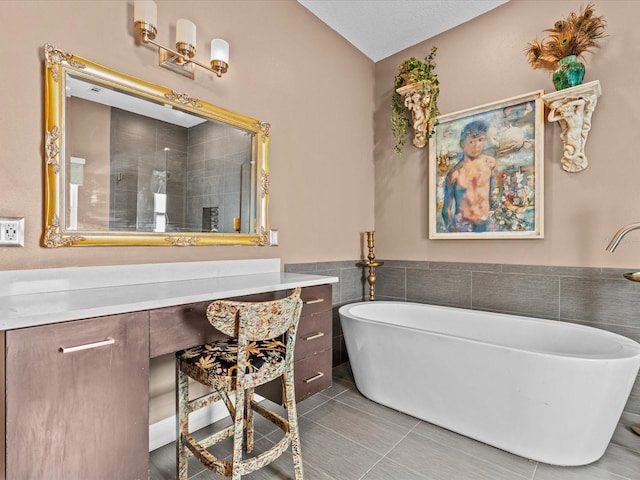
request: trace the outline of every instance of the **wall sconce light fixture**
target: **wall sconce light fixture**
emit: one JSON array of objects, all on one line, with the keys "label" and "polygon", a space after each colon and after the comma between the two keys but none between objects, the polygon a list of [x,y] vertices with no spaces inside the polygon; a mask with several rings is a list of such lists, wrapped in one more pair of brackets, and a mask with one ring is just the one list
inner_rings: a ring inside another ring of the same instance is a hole
[{"label": "wall sconce light fixture", "polygon": [[204,65],[193,58],[196,52],[196,27],[194,23],[186,19],[178,19],[176,23],[176,42],[175,49],[168,48],[156,42],[155,38],[157,33],[157,6],[153,0],[135,0],[134,5],[134,30],[143,43],[155,45],[158,49],[159,57],[159,65],[191,78],[194,79],[194,64],[214,73],[218,77],[227,72],[229,61],[229,43],[222,39],[212,39],[211,44],[210,66]]}]

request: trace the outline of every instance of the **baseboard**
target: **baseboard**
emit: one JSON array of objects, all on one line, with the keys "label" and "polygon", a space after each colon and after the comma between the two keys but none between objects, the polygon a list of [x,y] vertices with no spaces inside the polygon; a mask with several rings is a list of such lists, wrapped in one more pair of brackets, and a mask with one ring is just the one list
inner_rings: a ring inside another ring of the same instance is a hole
[{"label": "baseboard", "polygon": [[[176,415],[167,418],[153,424],[149,425],[149,451],[155,450],[176,440]],[[229,415],[228,411],[222,402],[217,402],[191,414],[189,419],[190,431],[194,431],[205,427]]]}]

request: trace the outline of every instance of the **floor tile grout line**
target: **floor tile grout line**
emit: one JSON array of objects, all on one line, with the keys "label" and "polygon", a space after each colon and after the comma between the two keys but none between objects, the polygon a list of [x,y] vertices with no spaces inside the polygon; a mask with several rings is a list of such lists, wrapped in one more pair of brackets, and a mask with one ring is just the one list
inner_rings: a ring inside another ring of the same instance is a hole
[{"label": "floor tile grout line", "polygon": [[[412,432],[419,436],[434,442],[446,448],[455,450],[473,459],[495,467],[510,474],[513,474],[520,478],[526,480],[526,477],[495,463],[476,456],[466,451],[439,441],[431,436],[424,435],[417,431],[418,426],[424,423],[435,426],[438,428],[443,428],[420,419],[417,424],[409,431],[405,437],[412,433]],[[420,472],[410,469],[413,472],[421,476]],[[534,470],[537,468],[537,461]],[[477,442],[476,440],[472,439],[472,441]],[[470,438],[469,436],[464,438]],[[448,431],[447,429],[443,429]],[[458,434],[456,432],[452,432]]]},{"label": "floor tile grout line", "polygon": [[[394,463],[398,463],[387,457],[387,455],[397,447],[403,440],[407,438],[410,433],[417,427],[419,423],[415,425],[400,439],[384,454],[361,476],[359,480],[364,479],[368,473],[372,471],[380,462],[386,458]],[[423,475],[418,474],[420,473],[405,466],[408,470],[421,476]]]},{"label": "floor tile grout line", "polygon": [[[359,408],[345,401],[342,401],[336,398],[347,392],[345,391],[331,399],[345,406],[351,408],[357,411],[372,417],[376,418],[376,420],[380,421],[379,417],[369,411]],[[408,433],[414,429],[418,425],[423,421],[404,413],[397,410],[392,409],[376,402],[376,404],[405,416],[412,418],[414,418],[416,423],[414,425]],[[382,420],[387,424],[396,426],[397,424],[386,420]]]},{"label": "floor tile grout line", "polygon": [[[305,418],[309,421],[336,434],[349,441],[378,455],[381,455],[379,459],[359,478],[362,479],[377,465],[401,442],[422,422],[417,418],[415,423],[393,446],[388,449],[386,453],[382,454],[350,438],[345,436],[338,432],[309,418]],[[340,397],[352,388],[343,391],[332,397],[330,397],[328,401],[321,404],[305,413],[305,415],[323,405],[325,405],[330,401],[334,401],[339,404],[345,406],[372,417],[377,418],[375,415],[365,410],[361,409],[338,399]],[[423,476],[418,472],[409,468],[409,470],[418,475]]]},{"label": "floor tile grout line", "polygon": [[[450,447],[450,446],[438,441],[431,436],[423,435],[418,432],[414,432],[418,435],[427,438],[448,448],[453,448],[477,461],[480,461],[486,464],[492,465],[501,470],[514,474],[521,478],[526,480],[526,477],[505,467],[472,454],[468,452],[455,447]],[[349,390],[345,390],[331,399],[345,406],[372,417],[376,418],[374,415],[367,411],[354,406],[345,402],[339,400],[338,398]],[[404,436],[400,441],[405,438],[419,426],[423,422],[433,426],[433,424],[416,418],[416,423]],[[388,452],[384,454],[383,458],[398,444],[396,443]],[[357,442],[353,442],[365,448],[369,448]],[[325,426],[329,430],[340,435],[339,433]],[[534,472],[537,467],[537,462],[535,462]],[[376,464],[383,459],[381,458]],[[313,421],[309,417],[308,420]],[[325,405],[327,401],[322,404]]]},{"label": "floor tile grout line", "polygon": [[633,454],[640,454],[640,451],[630,447],[629,446],[618,443],[614,443],[613,438],[610,442],[608,447],[607,448],[611,445],[615,445],[615,446],[623,449],[632,453]]},{"label": "floor tile grout line", "polygon": [[536,462],[531,479],[529,480],[534,480],[540,463]]},{"label": "floor tile grout line", "polygon": [[[526,480],[527,477],[506,467],[494,462],[478,456],[470,452],[440,441],[432,436],[422,434],[416,431],[415,434],[421,437],[425,438],[446,448],[453,449],[475,460],[488,465],[491,465],[501,470],[517,476],[518,477]],[[524,459],[535,464],[534,469],[534,473],[539,462],[532,460],[524,458],[526,457],[519,456],[480,441],[474,439],[423,420],[422,420],[413,428],[415,429],[420,423],[425,423],[455,434],[470,440],[487,446],[507,455],[512,455],[516,457]]]},{"label": "floor tile grout line", "polygon": [[377,455],[381,455],[380,453],[365,445],[346,436],[320,423],[309,418],[306,419],[306,420],[313,423],[318,426],[329,431],[330,432],[337,435],[342,438],[348,441]]},{"label": "floor tile grout line", "polygon": [[[596,462],[589,465],[594,469],[608,474],[613,476],[612,479],[627,480],[634,480],[634,479],[621,474],[616,473],[609,470],[605,468],[601,468]],[[636,452],[621,445],[615,444],[617,447],[622,448],[635,454]],[[608,446],[607,449],[608,451]],[[606,450],[605,453],[606,455]]]},{"label": "floor tile grout line", "polygon": [[311,408],[303,413],[298,413],[298,417],[304,417],[308,414],[314,411],[320,407],[324,405],[333,399],[332,397],[323,396],[326,400],[312,408]]}]

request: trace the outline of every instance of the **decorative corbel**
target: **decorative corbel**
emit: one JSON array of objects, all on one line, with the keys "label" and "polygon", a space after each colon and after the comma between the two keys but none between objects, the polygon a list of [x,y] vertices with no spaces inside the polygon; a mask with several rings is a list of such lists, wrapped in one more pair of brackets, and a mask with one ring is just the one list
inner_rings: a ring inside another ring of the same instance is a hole
[{"label": "decorative corbel", "polygon": [[395,90],[404,98],[404,104],[406,108],[410,110],[412,119],[412,124],[414,131],[413,145],[419,148],[425,147],[428,141],[429,135],[429,125],[430,111],[428,107],[430,104],[430,98],[429,94],[425,92],[424,88],[418,85],[406,85]]},{"label": "decorative corbel", "polygon": [[561,137],[563,144],[562,168],[568,172],[578,172],[583,170],[589,165],[585,153],[586,140],[591,127],[591,117],[597,103],[597,97],[601,95],[600,82],[596,81],[591,82],[544,95],[542,99],[550,110],[547,119],[551,121],[558,121],[561,128]]}]

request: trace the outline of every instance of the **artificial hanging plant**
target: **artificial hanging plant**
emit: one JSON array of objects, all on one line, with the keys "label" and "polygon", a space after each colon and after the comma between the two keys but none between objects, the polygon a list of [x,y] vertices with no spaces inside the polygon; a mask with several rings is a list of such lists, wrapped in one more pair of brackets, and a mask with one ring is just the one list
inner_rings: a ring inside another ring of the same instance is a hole
[{"label": "artificial hanging plant", "polygon": [[[435,68],[435,58],[437,47],[433,46],[430,53],[422,61],[412,57],[403,61],[398,68],[398,73],[395,78],[394,89],[392,96],[392,114],[391,118],[393,135],[395,140],[394,150],[401,156],[407,129],[411,124],[405,113],[405,108],[411,108],[413,124],[416,135],[413,143],[418,147],[424,147],[433,133],[436,123],[436,118],[439,114],[437,103],[439,92],[439,84]],[[403,94],[403,89],[408,92]]]}]

